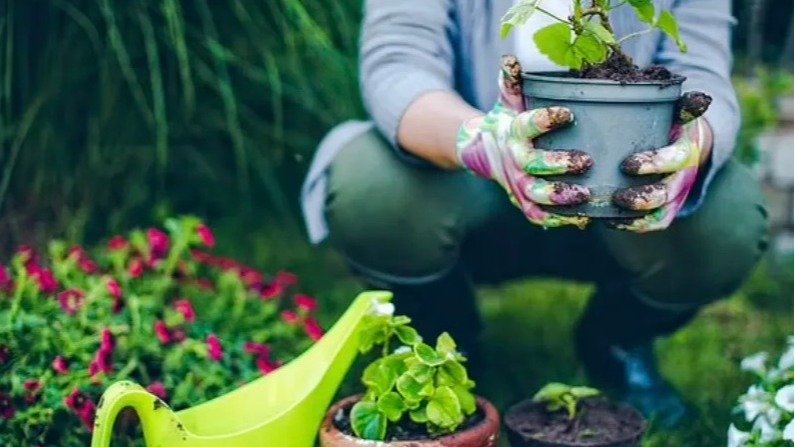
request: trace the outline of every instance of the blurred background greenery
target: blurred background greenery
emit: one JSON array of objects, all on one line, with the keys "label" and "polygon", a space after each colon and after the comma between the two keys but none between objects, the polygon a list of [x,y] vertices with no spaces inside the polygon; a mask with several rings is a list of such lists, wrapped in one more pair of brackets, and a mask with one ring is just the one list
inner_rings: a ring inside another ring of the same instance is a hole
[{"label": "blurred background greenery", "polygon": [[[53,235],[88,244],[134,226],[156,224],[171,214],[190,213],[205,217],[218,234],[220,250],[272,272],[283,267],[300,273],[305,289],[326,300],[324,322],[330,325],[360,286],[332,251],[308,246],[299,214],[298,192],[316,144],[327,130],[344,119],[365,117],[358,91],[356,59],[361,0],[0,0],[0,252],[5,260],[18,243],[41,244]],[[683,388],[702,414],[690,428],[653,437],[648,444],[705,446],[723,444],[733,401],[751,381],[736,368],[739,358],[758,349],[780,349],[786,334],[792,333],[792,257],[790,252],[764,262],[741,292],[731,299],[710,307],[692,326],[660,346],[664,367],[677,385]],[[480,391],[504,405],[518,399],[547,380],[582,380],[570,346],[570,328],[590,292],[590,285],[544,280],[530,280],[481,291],[481,306],[491,324],[485,338],[491,363]],[[744,118],[736,156],[750,166],[760,162],[759,136],[780,125],[780,99],[792,96],[792,3],[769,0],[734,0],[736,78]]]}]

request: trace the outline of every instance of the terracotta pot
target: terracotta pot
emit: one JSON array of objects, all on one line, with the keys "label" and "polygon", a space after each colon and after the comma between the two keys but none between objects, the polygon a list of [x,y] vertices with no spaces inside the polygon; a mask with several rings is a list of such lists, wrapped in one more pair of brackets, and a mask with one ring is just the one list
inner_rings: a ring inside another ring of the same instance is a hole
[{"label": "terracotta pot", "polygon": [[389,442],[364,440],[341,432],[335,425],[333,420],[338,411],[350,407],[360,399],[362,395],[356,395],[345,398],[334,404],[329,410],[320,428],[319,439],[320,447],[494,447],[498,443],[500,428],[500,421],[498,412],[492,404],[485,399],[478,397],[477,404],[484,417],[477,425],[449,435],[429,440],[410,440]]}]

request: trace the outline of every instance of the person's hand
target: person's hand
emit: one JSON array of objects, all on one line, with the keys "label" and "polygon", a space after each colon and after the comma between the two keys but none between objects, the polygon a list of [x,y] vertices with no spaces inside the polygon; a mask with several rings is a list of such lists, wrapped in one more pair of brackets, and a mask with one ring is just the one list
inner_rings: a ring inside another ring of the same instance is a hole
[{"label": "person's hand", "polygon": [[526,111],[522,92],[521,67],[515,56],[503,56],[499,79],[500,97],[494,108],[486,115],[466,121],[459,130],[456,147],[457,157],[461,165],[481,177],[494,180],[503,187],[514,204],[521,209],[530,222],[545,227],[556,227],[571,225],[583,228],[588,224],[589,218],[582,216],[562,216],[543,210],[540,205],[570,205],[583,203],[589,200],[590,192],[586,187],[557,181],[546,181],[542,176],[583,173],[593,165],[592,158],[582,151],[550,151],[535,149],[531,141],[538,136],[572,122],[573,116],[567,108],[551,107]]},{"label": "person's hand", "polygon": [[712,98],[702,93],[693,92],[683,95],[678,104],[675,123],[671,133],[672,144],[663,148],[633,154],[626,158],[621,166],[622,171],[630,175],[650,175],[669,174],[660,181],[654,184],[632,187],[617,191],[612,200],[618,205],[631,210],[650,211],[646,216],[625,221],[612,221],[608,224],[617,229],[639,233],[663,230],[667,228],[682,208],[697,178],[703,152],[710,149],[712,138],[712,131],[705,119],[700,118],[710,105]]}]

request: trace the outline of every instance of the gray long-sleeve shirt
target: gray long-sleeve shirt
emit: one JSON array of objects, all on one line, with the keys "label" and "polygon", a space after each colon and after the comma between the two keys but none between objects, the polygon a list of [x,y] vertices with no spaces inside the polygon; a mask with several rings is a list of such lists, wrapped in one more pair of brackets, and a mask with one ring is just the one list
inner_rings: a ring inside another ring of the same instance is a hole
[{"label": "gray long-sleeve shirt", "polygon": [[[400,120],[411,103],[425,93],[441,90],[458,92],[469,103],[484,111],[492,107],[498,95],[498,88],[495,80],[501,54],[514,53],[513,39],[499,39],[499,20],[514,0],[366,0],[360,50],[360,80],[363,99],[375,126],[397,147],[396,135]],[[713,103],[705,116],[715,133],[712,157],[699,191],[694,191],[683,214],[691,213],[697,208],[715,173],[731,157],[739,125],[739,110],[730,78],[731,64],[730,34],[733,22],[730,0],[653,0],[659,9],[670,9],[678,19],[681,33],[689,48],[687,53],[681,53],[673,41],[654,31],[626,41],[623,47],[639,66],[663,64],[673,72],[688,77],[683,86],[685,91],[699,90],[713,96]],[[326,191],[326,171],[337,151],[363,131],[371,127],[367,123],[348,123],[338,126],[322,141],[302,190],[303,210],[312,242],[321,242],[327,233],[322,209]],[[629,4],[612,11],[610,19],[619,37],[645,29],[646,25],[638,22]]]}]

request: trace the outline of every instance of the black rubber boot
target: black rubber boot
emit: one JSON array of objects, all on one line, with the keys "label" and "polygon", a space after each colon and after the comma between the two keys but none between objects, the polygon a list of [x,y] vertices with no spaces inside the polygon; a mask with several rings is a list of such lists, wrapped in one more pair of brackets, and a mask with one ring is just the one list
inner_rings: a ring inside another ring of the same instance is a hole
[{"label": "black rubber boot", "polygon": [[448,332],[458,344],[458,350],[468,358],[468,370],[476,377],[481,358],[479,339],[482,329],[482,323],[475,299],[474,288],[469,277],[462,267],[458,266],[442,277],[432,282],[416,285],[408,285],[386,284],[372,281],[368,281],[369,287],[391,290],[394,294],[393,302],[396,308],[395,315],[406,315],[412,319],[412,324],[427,343],[433,346],[441,333]]},{"label": "black rubber boot", "polygon": [[606,286],[601,288],[590,302],[577,327],[575,337],[576,349],[591,383],[617,398],[637,408],[648,418],[660,426],[668,428],[678,425],[686,419],[689,409],[682,397],[660,374],[654,351],[654,341],[657,337],[669,334],[682,327],[694,317],[696,310],[677,312],[651,307],[634,298],[626,289]]}]

